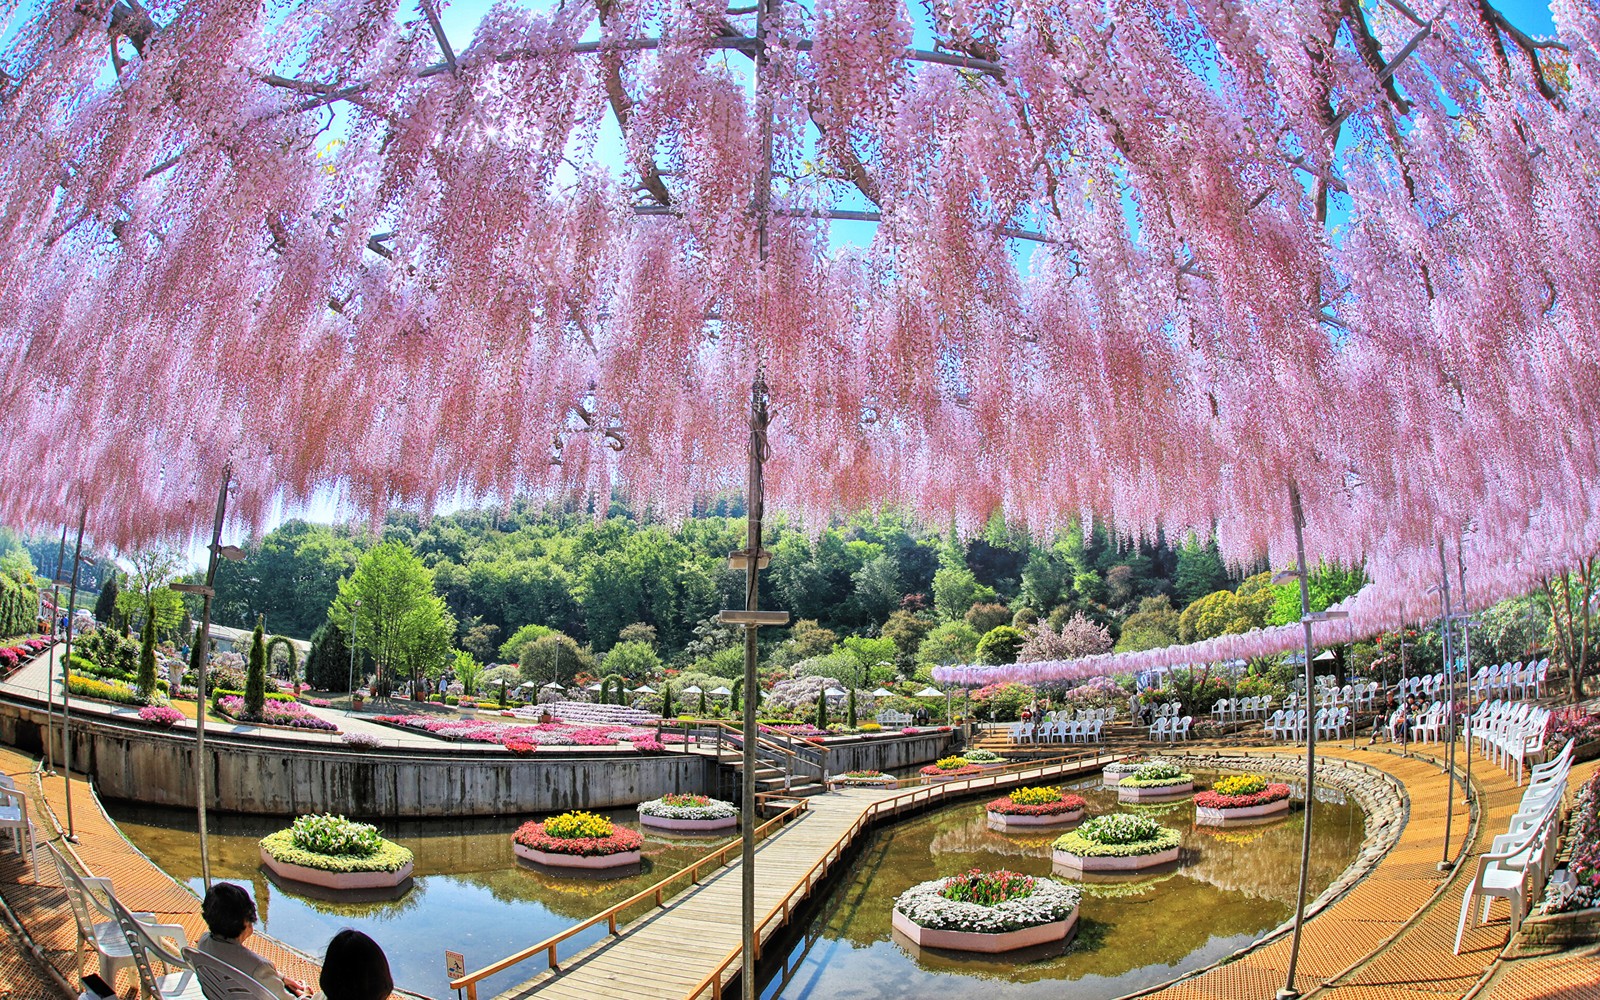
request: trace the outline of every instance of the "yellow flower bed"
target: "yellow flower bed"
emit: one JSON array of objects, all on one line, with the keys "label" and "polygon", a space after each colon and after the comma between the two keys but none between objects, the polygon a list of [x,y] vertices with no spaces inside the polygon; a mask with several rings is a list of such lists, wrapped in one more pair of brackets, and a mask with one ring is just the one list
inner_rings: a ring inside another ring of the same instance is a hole
[{"label": "yellow flower bed", "polygon": [[1012,791],[1009,796],[1012,802],[1019,805],[1039,805],[1056,802],[1061,799],[1061,790],[1056,787],[1021,787]]},{"label": "yellow flower bed", "polygon": [[1224,777],[1215,782],[1211,790],[1222,796],[1251,795],[1264,791],[1268,787],[1268,782],[1265,776],[1257,774],[1244,774]]},{"label": "yellow flower bed", "polygon": [[544,823],[544,832],[551,837],[563,839],[590,838],[604,838],[612,836],[616,830],[612,820],[587,811],[573,811],[553,817]]}]

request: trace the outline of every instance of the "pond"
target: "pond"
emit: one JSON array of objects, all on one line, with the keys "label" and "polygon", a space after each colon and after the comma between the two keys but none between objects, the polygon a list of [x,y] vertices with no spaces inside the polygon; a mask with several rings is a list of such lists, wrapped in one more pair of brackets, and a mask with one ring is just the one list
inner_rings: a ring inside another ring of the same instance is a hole
[{"label": "pond", "polygon": [[[414,851],[416,871],[412,891],[396,902],[332,903],[278,887],[259,868],[258,839],[288,825],[284,819],[211,815],[208,820],[212,878],[243,884],[257,901],[261,931],[319,959],[329,939],[341,928],[353,927],[368,933],[385,949],[398,987],[438,998],[453,997],[445,971],[445,948],[465,954],[468,969],[484,966],[562,930],[678,871],[730,838],[664,837],[646,831],[643,871],[631,877],[605,880],[544,874],[518,862],[511,850],[511,834],[527,817],[378,824],[383,834]],[[194,813],[110,802],[105,807],[130,840],[169,874],[198,893],[203,892]],[[543,961],[535,960],[480,983],[479,997],[491,997],[543,970]],[[562,946],[561,955],[570,956],[601,937],[606,929],[603,923]],[[598,811],[625,826],[639,830],[634,810]]]},{"label": "pond", "polygon": [[[1091,876],[1085,881],[1077,937],[1068,947],[984,957],[918,951],[910,942],[890,933],[893,898],[913,884],[975,868],[1005,868],[1037,876],[1052,875],[1050,844],[1063,830],[1002,833],[989,829],[981,800],[946,807],[874,832],[820,914],[808,952],[803,941],[790,958],[791,976],[769,983],[763,995],[791,1000],[890,1000],[938,996],[940,1000],[1034,998],[1102,1000],[1155,985],[1221,959],[1288,919],[1293,913],[1304,812],[1299,800],[1287,818],[1261,826],[1224,830],[1195,827],[1192,796],[1167,804],[1118,805],[1115,790],[1101,788],[1098,779],[1065,786],[1089,800],[1089,813],[1130,812],[1146,814],[1183,832],[1183,855],[1178,870],[1147,876]],[[1313,834],[1309,900],[1326,888],[1356,858],[1366,830],[1361,809],[1319,789]]]}]

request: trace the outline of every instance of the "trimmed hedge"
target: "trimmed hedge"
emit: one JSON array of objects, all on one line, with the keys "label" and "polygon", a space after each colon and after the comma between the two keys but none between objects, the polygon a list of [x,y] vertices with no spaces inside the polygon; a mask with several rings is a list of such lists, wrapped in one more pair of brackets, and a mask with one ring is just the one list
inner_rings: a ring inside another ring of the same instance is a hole
[{"label": "trimmed hedge", "polygon": [[363,856],[330,856],[302,850],[294,846],[293,829],[287,829],[269,835],[260,840],[260,847],[275,860],[304,867],[339,873],[366,872],[395,872],[414,859],[411,850],[386,839],[382,840],[379,848],[371,854]]}]

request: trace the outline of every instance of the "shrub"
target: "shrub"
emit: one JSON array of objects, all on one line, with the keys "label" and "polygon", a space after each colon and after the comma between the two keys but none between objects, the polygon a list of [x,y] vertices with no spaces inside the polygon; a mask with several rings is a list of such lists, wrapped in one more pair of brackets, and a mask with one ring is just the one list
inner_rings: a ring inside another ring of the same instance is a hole
[{"label": "shrub", "polygon": [[1142,781],[1166,780],[1180,777],[1182,773],[1181,769],[1177,764],[1166,762],[1152,762],[1140,768],[1133,776]]},{"label": "shrub", "polygon": [[384,842],[374,826],[355,822],[341,816],[326,814],[302,816],[296,819],[289,832],[293,846],[299,850],[331,857],[366,857],[380,849]]},{"label": "shrub", "polygon": [[327,855],[295,847],[293,830],[283,830],[261,839],[260,846],[269,856],[280,862],[339,873],[386,871],[398,871],[414,859],[410,850],[390,841],[380,839],[380,847],[367,855]]},{"label": "shrub", "polygon": [[1148,817],[1130,814],[1116,814],[1092,818],[1080,828],[1078,833],[1088,840],[1107,845],[1122,845],[1150,840],[1157,836],[1162,828]]},{"label": "shrub", "polygon": [[182,713],[168,706],[148,705],[139,710],[139,716],[142,720],[161,727],[171,728],[184,717]]},{"label": "shrub", "polygon": [[1264,791],[1269,784],[1265,776],[1257,774],[1245,774],[1229,776],[1220,779],[1212,786],[1212,791],[1221,796],[1233,796],[1252,795]]}]

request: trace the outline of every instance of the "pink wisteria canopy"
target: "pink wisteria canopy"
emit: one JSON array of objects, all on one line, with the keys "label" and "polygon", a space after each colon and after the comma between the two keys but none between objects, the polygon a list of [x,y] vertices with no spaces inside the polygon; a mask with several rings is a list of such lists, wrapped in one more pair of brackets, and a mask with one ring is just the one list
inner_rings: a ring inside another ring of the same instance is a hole
[{"label": "pink wisteria canopy", "polygon": [[[1312,556],[1366,562],[1382,616],[1406,614],[1437,570],[1437,541],[1463,539],[1485,600],[1594,550],[1600,226],[1596,135],[1600,21],[1590,0],[1557,0],[1558,39],[1529,38],[1487,4],[1279,0],[988,2],[770,1],[759,88],[754,8],[657,0],[490,7],[472,37],[449,38],[434,7],[384,2],[0,0],[10,45],[0,59],[0,516],[28,525],[60,524],[87,502],[91,533],[111,543],[195,530],[227,465],[239,483],[232,507],[245,525],[330,486],[360,505],[610,494],[669,517],[743,480],[749,384],[759,365],[773,392],[768,504],[818,522],[835,511],[895,503],[969,531],[995,512],[1035,533],[1092,516],[1126,536],[1214,531],[1228,559],[1289,561],[1291,483],[1303,497]],[[771,114],[774,150],[766,260],[757,252],[762,123]]]}]

